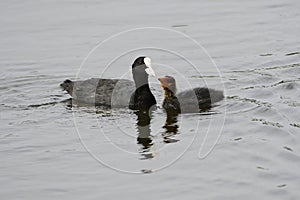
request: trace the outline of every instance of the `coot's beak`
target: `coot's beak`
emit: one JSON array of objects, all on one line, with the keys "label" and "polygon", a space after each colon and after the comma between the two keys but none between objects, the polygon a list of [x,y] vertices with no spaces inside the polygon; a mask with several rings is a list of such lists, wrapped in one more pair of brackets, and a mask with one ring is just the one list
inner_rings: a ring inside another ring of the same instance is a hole
[{"label": "coot's beak", "polygon": [[156,76],[154,70],[150,67],[149,67],[145,69],[146,73],[151,76]]},{"label": "coot's beak", "polygon": [[148,75],[152,76],[156,76],[154,70],[152,68],[151,63],[151,59],[147,57],[145,59],[144,57],[144,62],[147,68],[145,70]]}]

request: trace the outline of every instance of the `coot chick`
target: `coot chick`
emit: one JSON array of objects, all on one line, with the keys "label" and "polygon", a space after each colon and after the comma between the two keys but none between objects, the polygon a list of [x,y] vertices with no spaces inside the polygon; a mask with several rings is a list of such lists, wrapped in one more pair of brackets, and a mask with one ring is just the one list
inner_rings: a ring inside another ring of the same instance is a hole
[{"label": "coot chick", "polygon": [[199,87],[181,92],[176,94],[177,87],[176,89],[176,82],[174,78],[170,76],[166,76],[158,79],[159,80],[164,91],[163,107],[166,111],[168,115],[175,115],[181,113],[189,113],[200,112],[206,110],[210,108],[212,104],[223,99],[224,97],[223,92],[208,88],[201,88]]},{"label": "coot chick", "polygon": [[92,78],[87,80],[81,81],[77,81],[65,80],[60,86],[72,96],[74,100],[79,103],[88,104],[92,104],[98,106],[115,107],[128,107],[131,109],[148,109],[157,103],[149,87],[148,79],[148,75],[155,76],[155,74],[151,66],[151,59],[143,56],[136,59],[132,65],[132,71],[134,82],[129,80],[123,79],[114,79]]}]

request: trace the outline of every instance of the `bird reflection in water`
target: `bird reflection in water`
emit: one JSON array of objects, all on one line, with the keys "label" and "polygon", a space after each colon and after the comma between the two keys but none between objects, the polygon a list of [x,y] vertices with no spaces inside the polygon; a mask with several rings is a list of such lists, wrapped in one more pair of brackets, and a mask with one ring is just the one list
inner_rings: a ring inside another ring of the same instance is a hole
[{"label": "bird reflection in water", "polygon": [[137,125],[136,123],[138,133],[137,142],[137,143],[141,145],[143,147],[140,149],[140,153],[142,156],[141,160],[142,159],[149,159],[154,158],[155,154],[156,153],[152,152],[151,148],[153,145],[153,140],[152,140],[150,124],[152,116],[154,109],[149,109],[151,110],[141,110],[135,111],[135,113],[137,116]]},{"label": "bird reflection in water", "polygon": [[178,134],[178,129],[179,127],[177,123],[178,121],[178,113],[168,112],[166,112],[166,116],[167,114],[165,125],[162,127],[166,130],[165,131],[162,135],[163,137],[163,141],[166,143],[174,143],[180,141],[177,139],[171,138],[174,136],[177,134]]}]

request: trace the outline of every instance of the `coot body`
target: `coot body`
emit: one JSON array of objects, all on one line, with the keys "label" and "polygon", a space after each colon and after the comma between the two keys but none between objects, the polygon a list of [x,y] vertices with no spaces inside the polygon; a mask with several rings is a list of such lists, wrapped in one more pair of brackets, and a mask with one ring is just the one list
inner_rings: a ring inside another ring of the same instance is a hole
[{"label": "coot body", "polygon": [[151,66],[151,59],[143,56],[136,59],[132,65],[132,71],[134,82],[129,80],[123,79],[112,79],[92,78],[87,80],[81,81],[77,81],[65,80],[60,86],[71,95],[73,99],[79,103],[90,104],[100,106],[104,106],[116,108],[123,107],[128,107],[131,109],[148,109],[157,103],[150,89],[148,81],[148,76],[150,75],[154,76],[155,74]]},{"label": "coot body", "polygon": [[129,80],[123,79],[106,79],[92,78],[87,80],[79,81],[75,81],[65,80],[60,86],[70,94],[74,100],[81,104],[87,104],[99,106],[116,107],[116,108],[120,107],[124,107],[128,106],[130,97],[133,92],[134,92],[135,88],[134,82]]},{"label": "coot body", "polygon": [[188,113],[199,112],[209,109],[213,103],[220,101],[224,98],[223,92],[216,90],[208,88],[204,88],[199,87],[184,91],[176,94],[177,87],[176,89],[176,83],[174,78],[170,76],[164,76],[166,77],[158,78],[164,91],[164,96],[163,107],[168,114]]}]

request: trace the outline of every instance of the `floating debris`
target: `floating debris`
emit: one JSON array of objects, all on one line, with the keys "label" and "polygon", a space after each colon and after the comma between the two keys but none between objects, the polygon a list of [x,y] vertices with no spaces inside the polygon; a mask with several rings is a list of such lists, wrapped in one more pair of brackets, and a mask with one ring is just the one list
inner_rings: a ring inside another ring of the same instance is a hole
[{"label": "floating debris", "polygon": [[149,174],[153,172],[151,169],[142,169],[141,172],[145,174]]},{"label": "floating debris", "polygon": [[292,152],[293,151],[292,148],[286,146],[282,147],[287,150]]},{"label": "floating debris", "polygon": [[278,188],[282,188],[288,186],[285,184],[280,184],[282,185],[277,185]]},{"label": "floating debris", "polygon": [[300,128],[300,124],[292,123],[289,125],[297,128]]},{"label": "floating debris", "polygon": [[257,166],[257,169],[264,170],[270,170],[268,168],[260,167],[262,166]]},{"label": "floating debris", "polygon": [[242,140],[242,137],[239,137],[232,140],[236,141]]},{"label": "floating debris", "polygon": [[175,28],[180,27],[187,27],[189,25],[179,24],[177,25],[173,25],[171,26]]},{"label": "floating debris", "polygon": [[268,53],[264,54],[260,54],[260,56],[272,56],[274,54]]},{"label": "floating debris", "polygon": [[288,53],[284,55],[286,56],[290,56],[300,54],[300,52],[291,52],[293,53]]}]

